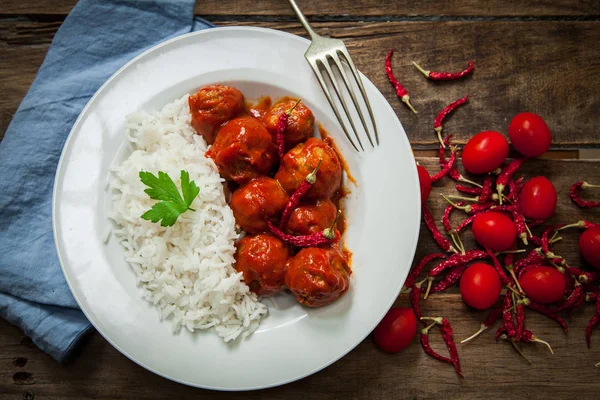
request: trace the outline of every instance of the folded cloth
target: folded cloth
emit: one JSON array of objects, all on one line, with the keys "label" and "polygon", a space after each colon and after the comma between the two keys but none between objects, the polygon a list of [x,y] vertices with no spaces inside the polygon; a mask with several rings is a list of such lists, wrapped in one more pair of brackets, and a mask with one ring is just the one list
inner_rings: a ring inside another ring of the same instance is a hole
[{"label": "folded cloth", "polygon": [[58,262],[53,239],[51,212],[53,180],[62,148],[75,120],[92,95],[114,72],[143,51],[164,40],[196,30],[208,28],[211,24],[198,18],[194,19],[194,0],[80,0],[65,20],[56,34],[37,76],[14,116],[0,144],[0,316],[23,329],[36,345],[59,361],[63,361],[77,342],[90,328],[90,324],[79,309],[65,281]]}]

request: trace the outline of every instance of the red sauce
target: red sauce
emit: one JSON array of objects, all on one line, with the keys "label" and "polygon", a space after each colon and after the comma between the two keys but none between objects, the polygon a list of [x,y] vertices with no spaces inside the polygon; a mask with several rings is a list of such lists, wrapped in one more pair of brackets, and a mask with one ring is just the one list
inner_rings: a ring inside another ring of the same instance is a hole
[{"label": "red sauce", "polygon": [[247,101],[245,102],[245,106],[248,113],[254,117],[262,120],[263,117],[269,110],[272,106],[272,102],[270,96],[262,96],[255,104]]}]

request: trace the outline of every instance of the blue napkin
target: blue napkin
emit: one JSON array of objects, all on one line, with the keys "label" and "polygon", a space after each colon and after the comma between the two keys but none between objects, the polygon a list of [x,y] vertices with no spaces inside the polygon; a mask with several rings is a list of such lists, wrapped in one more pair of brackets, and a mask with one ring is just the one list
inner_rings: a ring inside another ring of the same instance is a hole
[{"label": "blue napkin", "polygon": [[212,27],[209,23],[193,16],[194,0],[81,0],[73,9],[56,34],[45,59],[29,91],[21,103],[0,144],[0,316],[23,329],[36,345],[59,361],[64,361],[78,341],[90,328],[90,324],[79,309],[64,279],[54,247],[51,216],[52,189],[55,172],[63,145],[74,122],[85,105],[98,88],[123,65],[145,50],[164,40],[196,30]]}]

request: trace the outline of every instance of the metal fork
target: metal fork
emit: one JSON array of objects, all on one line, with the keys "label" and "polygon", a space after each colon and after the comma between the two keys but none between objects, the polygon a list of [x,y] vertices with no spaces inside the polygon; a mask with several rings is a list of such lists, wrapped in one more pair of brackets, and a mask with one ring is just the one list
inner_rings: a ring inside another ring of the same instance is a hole
[{"label": "metal fork", "polygon": [[[334,74],[331,66],[335,65],[349,94],[371,145],[374,147],[380,144],[376,125],[372,110],[359,74],[342,40],[320,36],[314,31],[294,0],[288,0],[297,17],[311,38],[312,42],[304,55],[314,72],[346,136],[356,151],[365,151],[341,90],[341,86]],[[363,101],[367,108],[372,125],[375,139],[374,143],[363,113],[345,70],[342,61],[347,65],[355,80],[362,96]],[[355,136],[358,146],[352,138],[339,110],[335,103],[328,86],[325,81],[322,71],[327,75]]]}]

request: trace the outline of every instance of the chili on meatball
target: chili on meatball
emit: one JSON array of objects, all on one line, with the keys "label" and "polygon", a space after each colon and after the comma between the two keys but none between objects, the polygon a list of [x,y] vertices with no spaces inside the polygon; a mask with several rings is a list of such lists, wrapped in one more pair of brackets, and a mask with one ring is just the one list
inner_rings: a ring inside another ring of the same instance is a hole
[{"label": "chili on meatball", "polygon": [[260,175],[269,173],[277,157],[277,151],[269,133],[258,120],[249,116],[232,119],[222,126],[218,132],[214,143],[207,152],[207,156],[213,159],[222,177],[242,184]]},{"label": "chili on meatball", "polygon": [[337,210],[335,204],[329,199],[321,199],[311,204],[303,204],[294,209],[291,214],[286,226],[287,233],[294,235],[308,235],[322,231],[330,227],[336,218]]},{"label": "chili on meatball", "polygon": [[310,109],[302,102],[298,102],[295,100],[287,100],[276,103],[264,116],[263,122],[275,141],[278,122],[281,115],[288,112],[293,108],[289,116],[286,128],[283,132],[284,138],[285,149],[289,149],[313,136],[315,119]]},{"label": "chili on meatball", "polygon": [[257,233],[269,231],[265,218],[272,218],[274,223],[276,223],[276,217],[282,213],[289,199],[289,197],[277,181],[266,176],[260,176],[233,192],[230,204],[232,210],[237,224],[245,231],[249,233]]},{"label": "chili on meatball", "polygon": [[315,138],[310,138],[305,142],[299,144],[285,154],[280,167],[275,176],[285,190],[291,195],[305,179],[307,175],[311,173],[321,160],[320,168],[317,173],[317,177],[316,181],[303,197],[307,200],[315,200],[321,198],[329,198],[341,187],[342,169],[342,165],[336,151],[330,146],[322,140]]},{"label": "chili on meatball", "polygon": [[333,248],[305,248],[301,250],[287,262],[287,268],[285,278],[285,284],[301,304],[311,307],[319,307],[332,303],[348,290],[351,271],[345,258],[339,250]]},{"label": "chili on meatball", "polygon": [[208,144],[212,144],[215,139],[215,134],[217,130],[222,124],[240,114],[244,109],[244,98],[242,93],[236,88],[217,84],[205,86],[196,93],[188,97],[188,102],[192,119],[191,124],[197,133],[204,137]]}]

